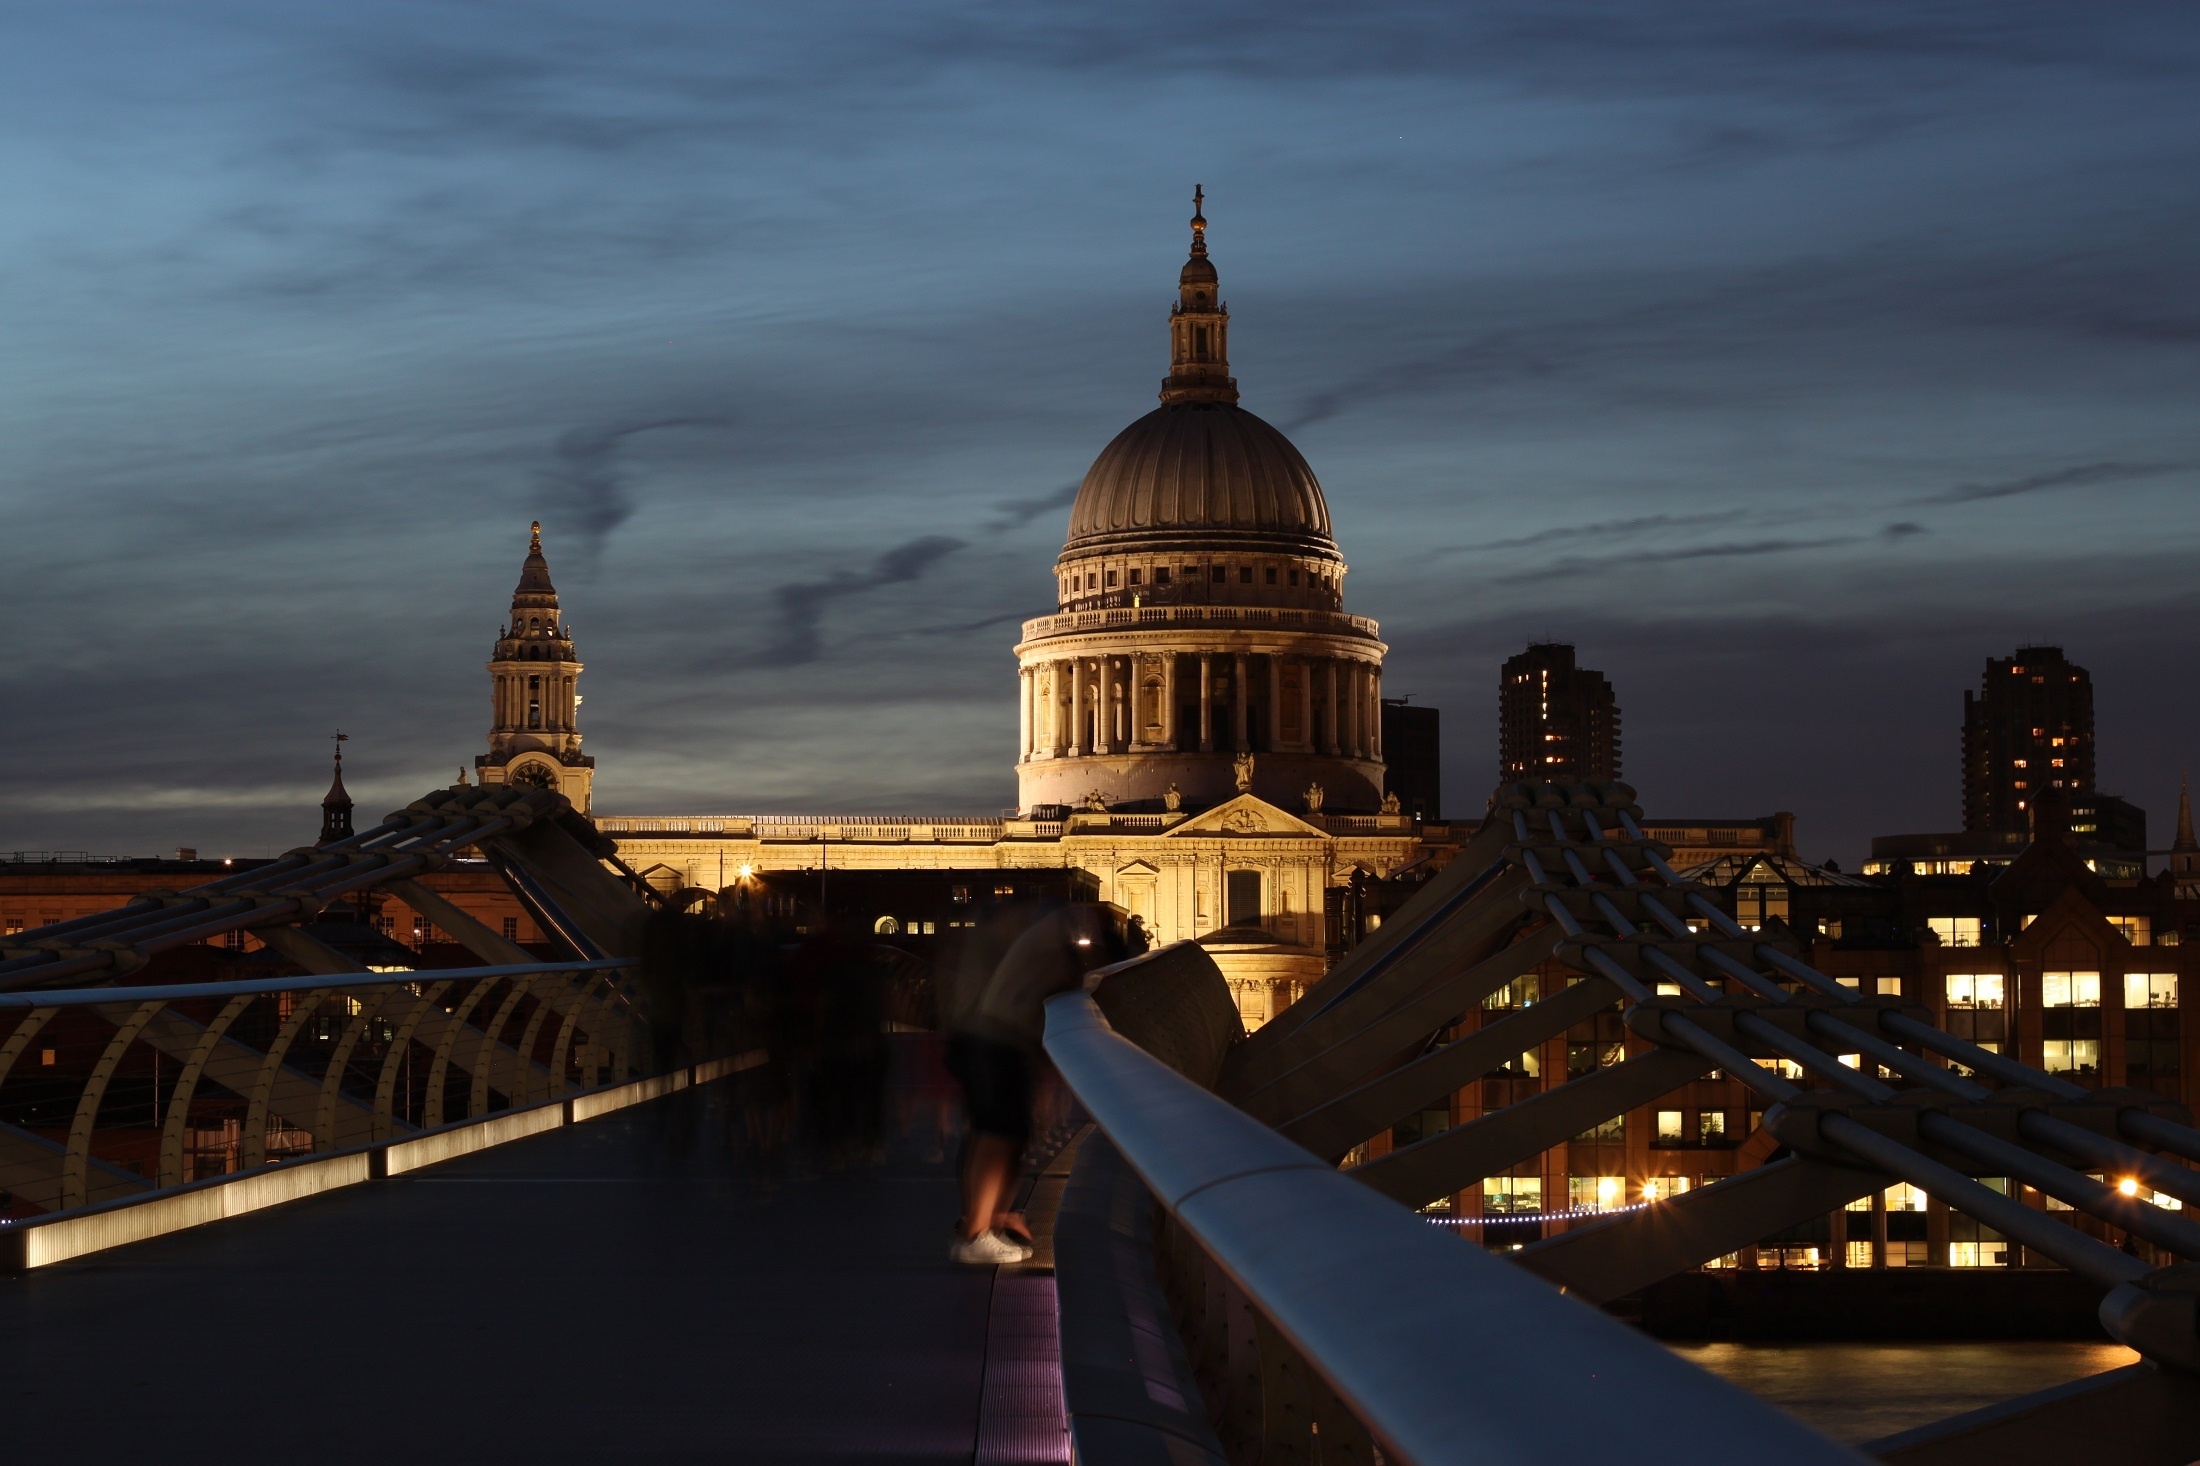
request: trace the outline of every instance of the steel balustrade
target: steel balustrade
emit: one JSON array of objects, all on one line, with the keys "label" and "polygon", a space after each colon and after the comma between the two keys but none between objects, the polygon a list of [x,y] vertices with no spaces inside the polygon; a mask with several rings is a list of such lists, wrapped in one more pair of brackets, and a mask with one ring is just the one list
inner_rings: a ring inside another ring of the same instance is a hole
[{"label": "steel balustrade", "polygon": [[[2181,1107],[2131,1091],[2093,1091],[1943,1032],[1898,997],[1866,997],[1732,919],[1644,836],[1628,788],[1570,783],[1503,787],[1470,847],[1277,1020],[1189,1067],[1182,1033],[1203,981],[1227,1004],[1221,978],[1175,947],[1105,974],[1090,996],[1051,1004],[1047,1048],[1082,1101],[1160,1206],[1155,1246],[1215,1425],[1234,1459],[1367,1459],[1368,1440],[1407,1460],[1570,1458],[1552,1442],[1597,1411],[1596,1391],[1543,1400],[1547,1379],[1578,1379],[1583,1360],[1624,1404],[1593,1432],[1656,1460],[1663,1443],[1640,1430],[1684,1398],[1631,1399],[1628,1347],[1584,1326],[1556,1292],[1510,1292],[1522,1276],[1548,1280],[1592,1304],[1614,1298],[1904,1181],[2104,1289],[2100,1317],[2113,1335],[2180,1379],[2200,1370],[2200,1267],[2156,1265],[2071,1224],[2088,1217],[2177,1256],[2200,1259],[2200,1225],[2084,1173],[2088,1166],[2200,1204],[2200,1136]],[[1454,1256],[1414,1242],[1439,1232],[1405,1208],[1468,1189],[1715,1068],[1764,1101],[1762,1127],[1787,1155],[1682,1195],[1590,1219],[1499,1258],[1444,1234]],[[1614,1002],[1643,1052],[1340,1172],[1337,1157]],[[2024,1404],[2048,1439],[2161,1401],[2145,1371]],[[1537,1002],[1447,1042],[1452,1024],[1552,954],[1580,976]],[[2000,1427],[1954,1425],[1930,1446],[1906,1437],[1900,1460],[1962,1461]],[[1492,1359],[1565,1338],[1572,1364],[1537,1379],[1492,1372]],[[2179,1462],[2200,1455],[2200,1381],[2189,1382],[2193,1409],[2164,1418]],[[1492,1316],[1488,1277],[1506,1278],[1504,1349],[1488,1349],[1469,1320]],[[1978,1176],[2007,1177],[2070,1209],[2053,1214],[1985,1184]],[[1762,1421],[1705,1396],[1689,1431],[1710,1419]],[[1742,1448],[1798,1460],[1811,1448],[1766,1437]],[[1133,983],[1138,967],[1167,961],[1171,984]],[[1684,1435],[1680,1456],[1716,1460],[1721,1449]]]},{"label": "steel balustrade", "polygon": [[[271,1132],[308,1137],[308,1153],[323,1153],[443,1125],[455,1106],[469,1119],[632,1074],[642,1041],[629,974],[648,908],[610,845],[554,791],[462,786],[433,793],[360,833],[180,892],[152,892],[112,909],[9,935],[0,945],[0,1019],[16,1018],[0,1047],[0,1113],[20,1123],[0,1123],[0,1191],[49,1212],[172,1188],[189,1180],[191,1117],[212,1088],[231,1095],[241,1130],[224,1170],[267,1165]],[[335,899],[381,885],[431,916],[485,966],[366,973],[303,928]],[[539,920],[579,960],[540,960],[415,880],[467,851],[484,854]],[[163,951],[240,930],[255,932],[273,952],[307,969],[306,975],[231,983],[116,983]],[[75,1089],[59,1126],[51,1052],[27,1071],[22,1064],[35,1042],[55,1050],[57,1032],[73,1047],[94,1035],[101,1046],[87,1068],[59,1065]],[[152,1080],[145,1125],[116,1126],[112,1090],[135,1059]],[[108,1156],[121,1129],[149,1133],[148,1153],[129,1169]],[[568,1060],[583,1041],[591,1058],[579,1074]]]},{"label": "steel balustrade", "polygon": [[[1046,1050],[1077,1097],[1168,1215],[1378,1441],[1386,1459],[1416,1463],[1600,1459],[1621,1442],[1630,1461],[1691,1463],[1747,1456],[1796,1464],[1860,1460],[1745,1392],[1689,1365],[1656,1343],[1489,1254],[1444,1235],[1407,1209],[1387,1201],[1117,1035],[1088,997],[1071,993],[1049,1002]],[[1333,1428],[1309,1433],[1325,1461],[1362,1459]],[[1491,1349],[1475,1321],[1505,1320],[1504,1345]],[[1675,1418],[1681,1412],[1688,1428],[1645,1431],[1645,1420]]]},{"label": "steel balustrade", "polygon": [[[450,1069],[457,1066],[470,1080],[463,1119],[585,1088],[593,1076],[571,1074],[563,1063],[582,1008],[568,1003],[551,1053],[539,1058],[533,1043],[551,1006],[541,1001],[518,1040],[509,1033],[521,997],[544,982],[580,977],[597,983],[631,965],[616,958],[417,971],[336,973],[240,982],[149,985],[0,994],[0,1016],[21,1015],[0,1052],[0,1105],[37,1109],[37,1099],[8,1098],[7,1082],[34,1041],[70,1010],[90,1011],[114,1025],[72,1103],[65,1141],[56,1145],[30,1123],[0,1123],[0,1190],[50,1211],[173,1187],[187,1182],[186,1140],[193,1109],[208,1078],[243,1106],[237,1170],[264,1165],[270,1121],[311,1136],[310,1155],[443,1125]],[[98,1156],[100,1136],[146,1130],[146,1124],[116,1124],[109,1092],[132,1050],[178,1061],[172,1076],[156,1076],[149,1109],[158,1115],[156,1161],[150,1172],[134,1173]],[[353,994],[339,1034],[323,1053],[318,1077],[297,1066],[295,1044],[330,998]],[[261,1050],[235,1037],[239,1023],[256,1004],[275,1008],[274,1038]],[[587,1031],[610,1051],[629,1051],[607,1025],[629,1026],[634,1014],[623,1008],[602,1014]],[[506,993],[494,1020],[475,1028],[465,1017],[499,989]],[[426,1061],[424,1081],[401,1083],[415,1051]],[[355,1073],[354,1059],[364,1044],[373,1055],[365,1073]],[[184,1010],[219,1004],[204,1022]],[[619,1064],[613,1082],[629,1077]]]}]

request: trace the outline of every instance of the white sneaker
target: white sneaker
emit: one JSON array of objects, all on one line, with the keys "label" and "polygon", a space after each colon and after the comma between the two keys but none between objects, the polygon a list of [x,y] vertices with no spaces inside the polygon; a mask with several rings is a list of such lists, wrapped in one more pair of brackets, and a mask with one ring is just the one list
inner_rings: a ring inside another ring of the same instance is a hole
[{"label": "white sneaker", "polygon": [[971,1239],[956,1238],[950,1249],[950,1260],[958,1263],[986,1266],[996,1266],[1021,1262],[1032,1256],[1032,1250],[995,1231],[986,1231]]}]

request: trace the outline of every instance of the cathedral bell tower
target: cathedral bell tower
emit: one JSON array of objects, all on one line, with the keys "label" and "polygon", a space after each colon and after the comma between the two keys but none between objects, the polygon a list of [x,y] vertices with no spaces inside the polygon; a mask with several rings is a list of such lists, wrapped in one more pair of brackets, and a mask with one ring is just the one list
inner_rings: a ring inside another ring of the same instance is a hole
[{"label": "cathedral bell tower", "polygon": [[492,685],[492,720],[488,753],[474,759],[481,785],[521,784],[561,792],[583,815],[589,812],[594,759],[580,753],[582,737],[577,728],[577,679],[584,668],[575,655],[570,626],[562,622],[558,598],[542,552],[540,521],[531,525],[531,542],[512,601],[507,625],[501,629],[489,667]]}]

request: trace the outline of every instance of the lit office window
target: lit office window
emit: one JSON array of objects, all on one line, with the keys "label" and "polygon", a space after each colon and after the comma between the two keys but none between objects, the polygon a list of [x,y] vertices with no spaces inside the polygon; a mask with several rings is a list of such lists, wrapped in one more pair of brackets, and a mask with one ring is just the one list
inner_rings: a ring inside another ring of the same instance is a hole
[{"label": "lit office window", "polygon": [[1512,1214],[1541,1212],[1542,1208],[1542,1182],[1540,1177],[1499,1176],[1486,1178],[1481,1182],[1484,1214]]},{"label": "lit office window", "polygon": [[2174,1008],[2178,1006],[2178,975],[2174,973],[2128,973],[2124,976],[2126,1009],[2155,1008]]},{"label": "lit office window", "polygon": [[2100,974],[2096,972],[2068,971],[2049,971],[2042,974],[2043,1006],[2050,1008],[2083,1007],[2098,1007],[2100,1003]]},{"label": "lit office window", "polygon": [[1948,1006],[1952,1008],[2001,1009],[2004,1001],[2005,980],[2002,974],[1961,974],[1951,973],[1946,976]]},{"label": "lit office window", "polygon": [[1568,1183],[1568,1203],[1571,1208],[1611,1209],[1623,1205],[1625,1200],[1625,1178],[1620,1176],[1603,1175],[1599,1176],[1570,1176]]},{"label": "lit office window", "polygon": [[2099,1065],[2099,1041],[2095,1039],[2045,1039],[2042,1045],[2042,1068],[2049,1073],[2084,1075],[2097,1074]]},{"label": "lit office window", "polygon": [[1939,938],[1942,945],[1952,947],[1976,947],[1981,944],[1982,920],[1976,917],[1933,917],[1928,919],[1928,925]]}]

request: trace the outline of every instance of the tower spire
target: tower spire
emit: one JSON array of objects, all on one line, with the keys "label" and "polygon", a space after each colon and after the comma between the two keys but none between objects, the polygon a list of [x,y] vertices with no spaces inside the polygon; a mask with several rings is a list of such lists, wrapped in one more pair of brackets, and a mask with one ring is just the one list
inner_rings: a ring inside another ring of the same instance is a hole
[{"label": "tower spire", "polygon": [[334,749],[332,785],[321,803],[323,814],[322,826],[317,846],[324,846],[352,836],[354,832],[353,817],[354,803],[345,788],[342,777],[342,742],[348,741],[348,735],[339,730],[333,734]]},{"label": "tower spire", "polygon": [[1171,312],[1171,369],[1159,397],[1166,405],[1235,404],[1239,394],[1229,371],[1227,344],[1228,313],[1219,296],[1219,277],[1207,251],[1203,185],[1195,185],[1190,254],[1180,273],[1179,300]]},{"label": "tower spire", "polygon": [[2196,842],[2189,793],[2189,775],[2185,775],[2181,780],[2175,840],[2172,849],[2177,852],[2200,852],[2200,842]]}]

